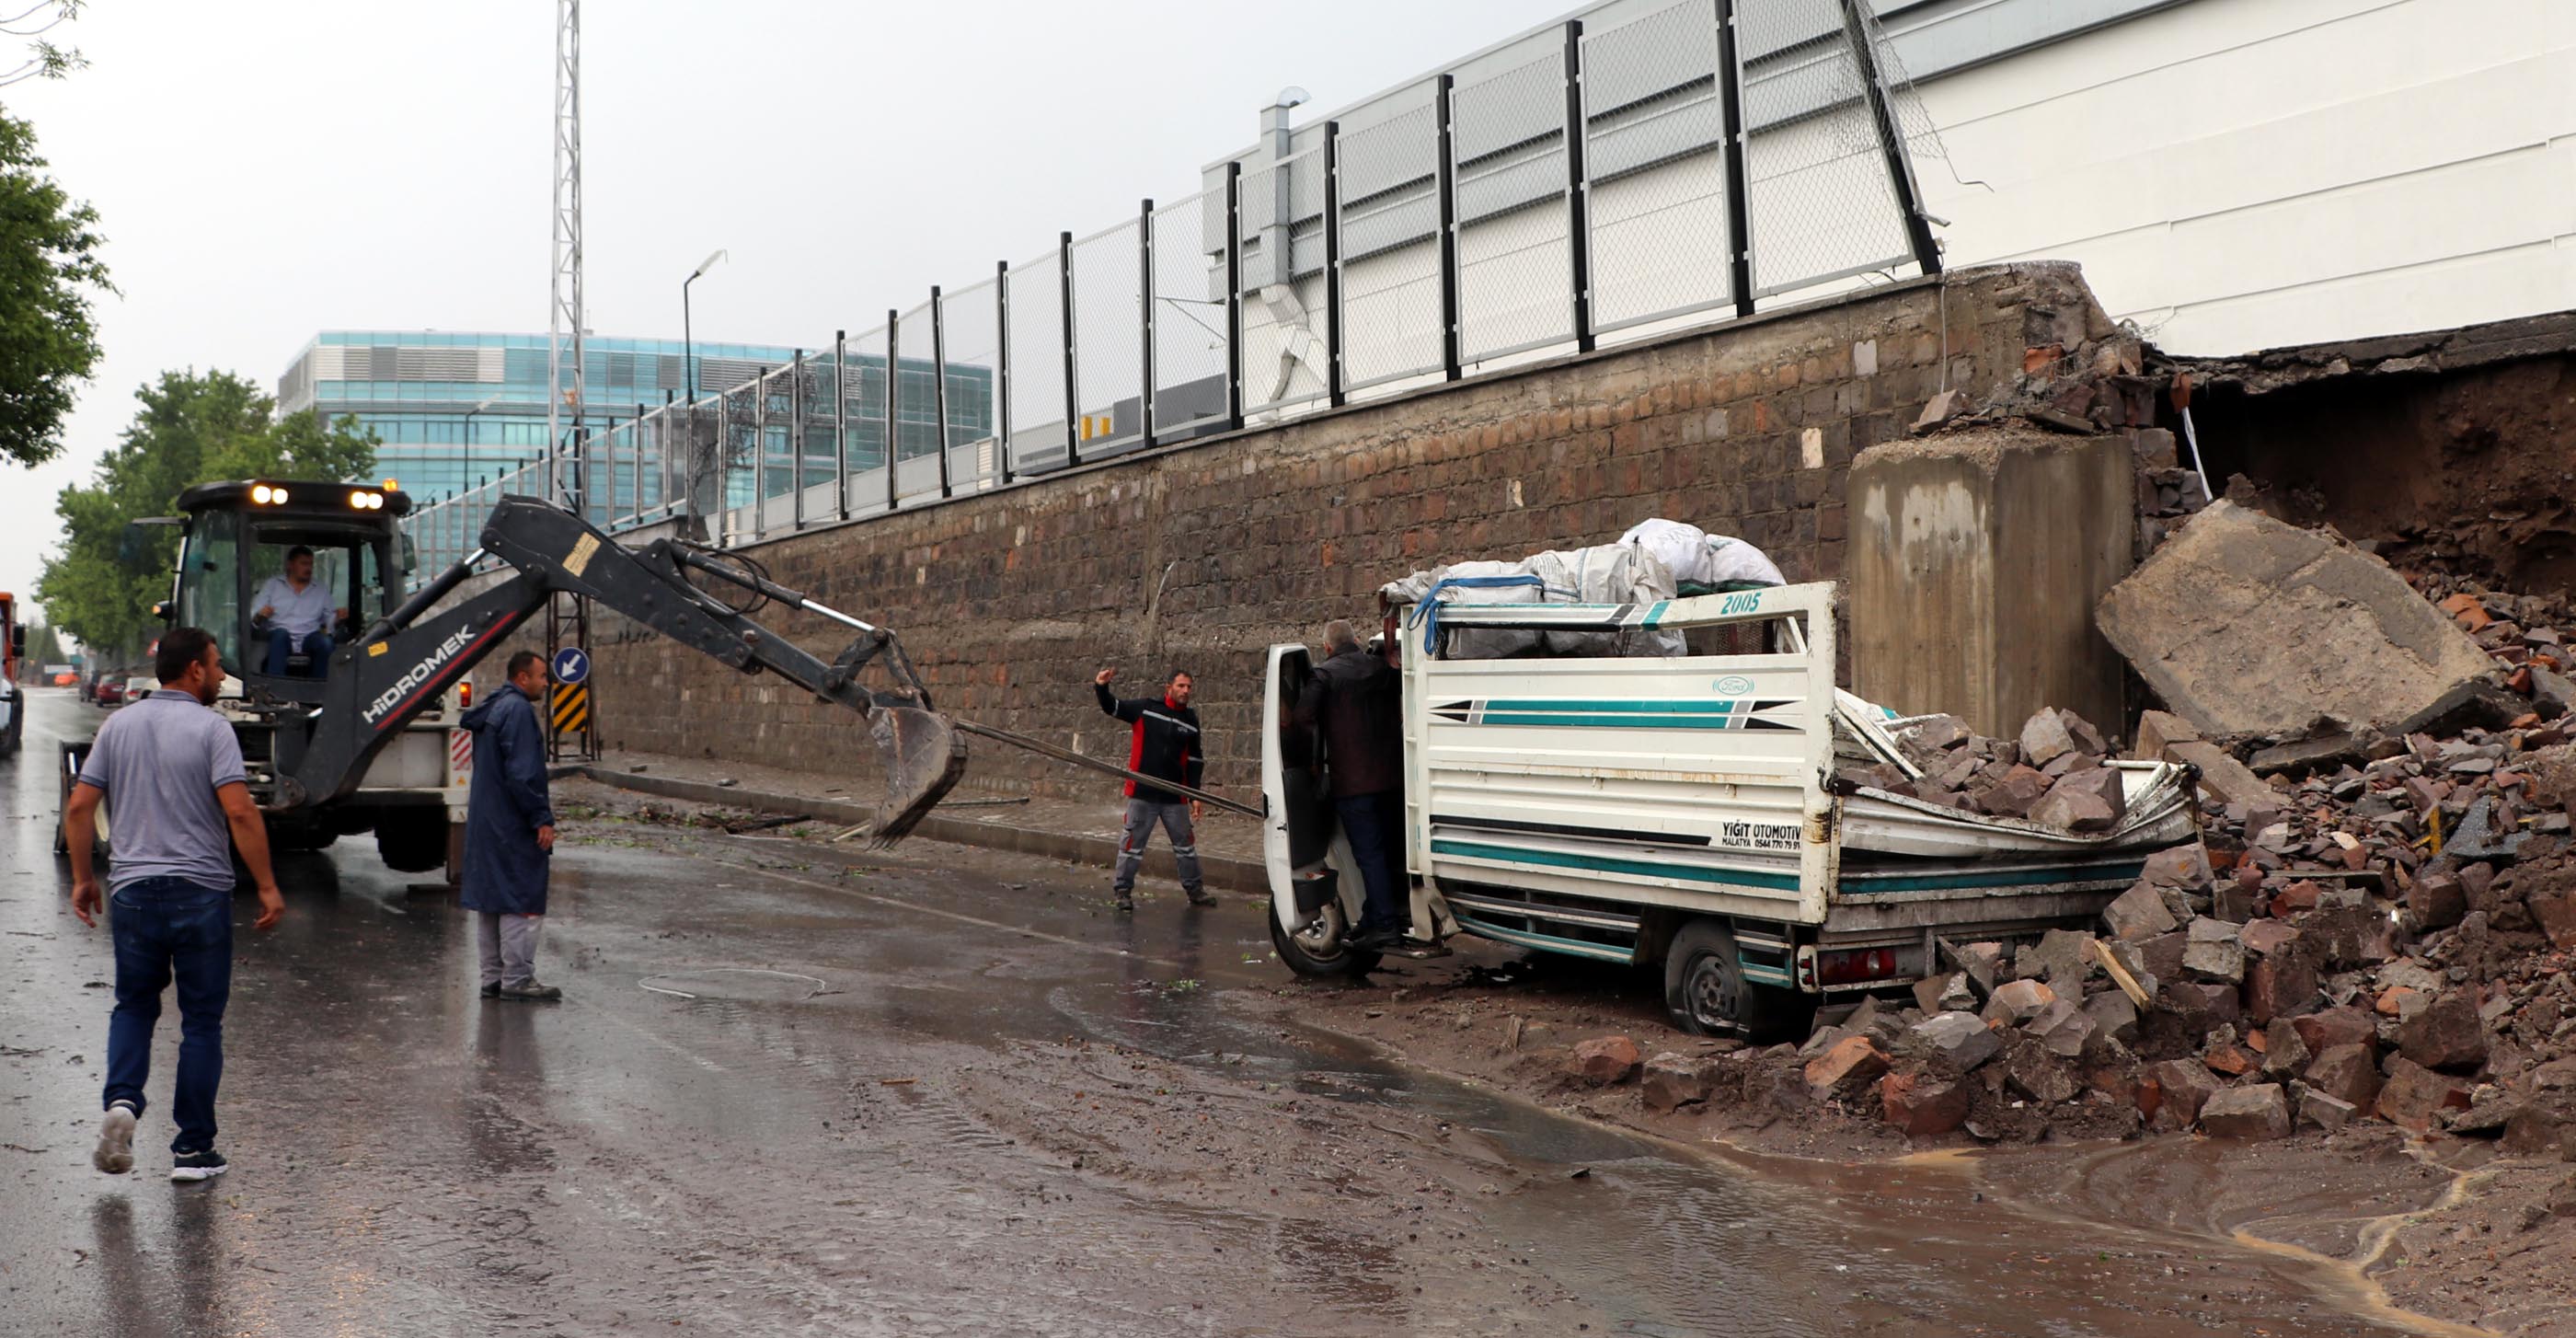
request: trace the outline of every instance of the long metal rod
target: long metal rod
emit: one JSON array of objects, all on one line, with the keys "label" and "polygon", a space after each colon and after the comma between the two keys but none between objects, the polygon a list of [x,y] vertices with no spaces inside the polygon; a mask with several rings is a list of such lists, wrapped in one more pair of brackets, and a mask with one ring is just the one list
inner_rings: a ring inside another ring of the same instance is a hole
[{"label": "long metal rod", "polygon": [[1139,219],[1140,368],[1139,421],[1141,447],[1150,450],[1156,443],[1155,418],[1155,347],[1154,200],[1146,197],[1141,203]]},{"label": "long metal rod", "polygon": [[944,328],[944,304],[940,285],[932,285],[929,305],[932,324],[933,413],[940,495],[945,500],[953,495],[949,454],[946,371]]},{"label": "long metal rod", "polygon": [[987,738],[1074,765],[1174,792],[1194,800],[1257,818],[1264,816],[1258,807],[1178,782],[1154,777],[1106,762],[1012,731],[952,717],[949,723],[960,732]]},{"label": "long metal rod", "polygon": [[1228,162],[1226,178],[1226,200],[1227,236],[1225,253],[1226,311],[1226,426],[1229,431],[1241,429],[1244,419],[1242,339],[1243,329],[1241,245],[1243,222],[1241,212],[1241,163]]},{"label": "long metal rod", "polygon": [[1073,233],[1066,231],[1059,235],[1059,284],[1060,290],[1066,431],[1067,469],[1080,464],[1080,430],[1076,376],[1076,324],[1072,255]]},{"label": "long metal rod", "polygon": [[1725,178],[1726,234],[1725,241],[1733,300],[1738,316],[1750,316],[1755,310],[1750,221],[1742,100],[1741,57],[1735,0],[1715,0],[1718,53],[1716,79],[1720,95],[1722,150]]},{"label": "long metal rod", "polygon": [[1007,485],[1013,481],[1011,418],[1012,375],[1010,342],[1009,265],[1008,261],[998,261],[996,268],[997,365],[995,409],[996,413],[996,462],[1000,484]]},{"label": "long metal rod", "polygon": [[1321,156],[1324,193],[1323,214],[1327,406],[1337,408],[1345,404],[1345,380],[1343,362],[1345,351],[1345,326],[1342,296],[1340,206],[1341,200],[1338,121],[1329,120],[1324,123]]},{"label": "long metal rod", "polygon": [[1929,218],[1922,208],[1905,143],[1894,116],[1890,95],[1881,73],[1858,0],[1840,0],[1845,27],[1878,138],[1891,189],[1903,219],[1914,259],[1922,273],[1933,276],[1942,272],[1938,244],[1931,231]]},{"label": "long metal rod", "polygon": [[890,513],[900,505],[897,472],[899,455],[897,438],[899,390],[898,360],[899,350],[899,311],[889,308],[886,329],[886,360],[884,405],[886,493],[886,507]]},{"label": "long metal rod", "polygon": [[1454,382],[1462,377],[1458,283],[1456,192],[1454,164],[1454,76],[1444,73],[1439,77],[1436,99],[1436,188],[1439,216],[1439,252],[1443,379]]},{"label": "long metal rod", "polygon": [[845,521],[849,518],[848,462],[850,445],[847,427],[847,405],[849,386],[847,379],[846,330],[836,330],[834,348],[833,411],[833,435],[835,450],[835,511],[838,519]]},{"label": "long metal rod", "polygon": [[1573,330],[1578,352],[1591,352],[1595,347],[1590,286],[1590,236],[1585,149],[1588,122],[1584,106],[1582,21],[1572,19],[1565,24],[1563,64],[1565,106],[1564,147],[1567,170],[1567,207]]}]

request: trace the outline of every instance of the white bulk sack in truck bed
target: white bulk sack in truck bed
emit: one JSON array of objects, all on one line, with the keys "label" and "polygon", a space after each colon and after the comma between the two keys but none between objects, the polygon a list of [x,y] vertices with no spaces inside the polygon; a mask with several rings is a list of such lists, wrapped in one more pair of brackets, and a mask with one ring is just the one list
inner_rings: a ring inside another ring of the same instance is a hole
[{"label": "white bulk sack in truck bed", "polygon": [[1622,536],[1620,544],[1641,549],[1661,561],[1678,587],[1700,587],[1695,593],[1752,585],[1777,586],[1786,584],[1784,576],[1758,547],[1734,537],[1710,534],[1696,525],[1656,517],[1639,523]]},{"label": "white bulk sack in truck bed", "polygon": [[[1585,548],[1542,552],[1517,562],[1472,561],[1416,572],[1380,587],[1381,600],[1390,605],[1447,604],[1640,604],[1673,598],[1676,589],[1669,571],[1652,554],[1631,545],[1599,545]],[[1677,633],[1475,629],[1457,631],[1445,654],[1453,659],[1491,659],[1527,654],[1543,645],[1552,654],[1569,656],[1680,655],[1681,639]]]}]

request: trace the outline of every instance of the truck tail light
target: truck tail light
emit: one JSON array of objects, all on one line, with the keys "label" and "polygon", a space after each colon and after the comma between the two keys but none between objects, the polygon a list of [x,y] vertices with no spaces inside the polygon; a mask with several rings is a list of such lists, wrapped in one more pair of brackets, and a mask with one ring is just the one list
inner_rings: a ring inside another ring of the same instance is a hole
[{"label": "truck tail light", "polygon": [[1896,949],[1881,947],[1820,953],[1816,960],[1818,984],[1829,986],[1892,978],[1898,974]]}]

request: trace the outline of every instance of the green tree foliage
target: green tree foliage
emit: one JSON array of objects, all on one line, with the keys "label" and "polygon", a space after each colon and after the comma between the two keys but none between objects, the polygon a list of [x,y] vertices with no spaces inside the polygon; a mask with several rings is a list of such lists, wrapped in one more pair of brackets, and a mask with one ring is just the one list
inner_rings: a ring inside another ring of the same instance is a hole
[{"label": "green tree foliage", "polygon": [[137,519],[171,514],[179,492],[199,482],[253,477],[334,481],[372,473],[379,438],[350,418],[325,426],[311,410],[271,421],[272,400],[252,383],[231,373],[170,372],[135,393],[141,407],[116,446],[101,460],[90,485],[65,488],[57,499],[66,537],[61,555],[48,561],[36,587],[50,621],[104,654],[138,651],[156,629],[150,606],[168,596],[178,536],[176,528],[133,526]]},{"label": "green tree foliage", "polygon": [[76,385],[86,380],[101,355],[90,307],[93,291],[114,292],[98,253],[103,244],[92,207],[74,203],[46,172],[29,123],[0,114],[0,458],[23,464],[42,463],[61,452],[61,423],[72,407]]},{"label": "green tree foliage", "polygon": [[21,662],[39,666],[50,663],[65,663],[68,658],[56,632],[50,625],[41,623],[29,629],[26,642],[27,650]]}]

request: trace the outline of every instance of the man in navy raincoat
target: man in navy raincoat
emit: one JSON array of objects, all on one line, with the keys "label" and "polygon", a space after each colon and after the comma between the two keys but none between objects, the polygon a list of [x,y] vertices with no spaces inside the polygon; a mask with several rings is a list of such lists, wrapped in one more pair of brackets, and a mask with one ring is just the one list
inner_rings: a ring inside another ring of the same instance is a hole
[{"label": "man in navy raincoat", "polygon": [[482,997],[548,1002],[562,998],[560,988],[536,981],[533,962],[547,899],[550,852],[555,839],[543,736],[533,705],[543,695],[548,675],[543,658],[523,650],[507,661],[508,685],[465,713],[462,726],[474,735],[474,759],[459,900],[460,908],[477,913]]}]

